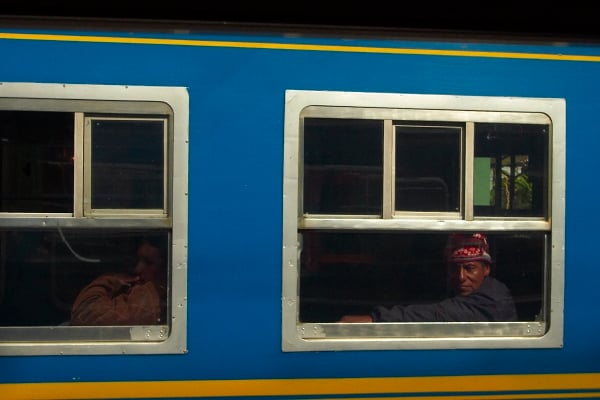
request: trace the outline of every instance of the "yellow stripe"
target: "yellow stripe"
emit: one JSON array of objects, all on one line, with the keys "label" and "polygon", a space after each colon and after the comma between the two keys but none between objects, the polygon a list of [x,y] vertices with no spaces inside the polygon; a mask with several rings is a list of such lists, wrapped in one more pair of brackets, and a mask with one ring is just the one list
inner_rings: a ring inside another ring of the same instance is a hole
[{"label": "yellow stripe", "polygon": [[567,61],[600,62],[600,56],[565,54],[554,54],[507,52],[473,51],[399,48],[328,45],[273,43],[232,41],[217,41],[174,39],[116,37],[69,35],[35,34],[10,33],[0,33],[0,39],[79,42],[134,44],[187,46],[208,47],[242,48],[284,50],[318,51],[363,53],[418,55],[429,55],[444,56],[525,59]]},{"label": "yellow stripe", "polygon": [[580,399],[587,398],[597,399],[600,398],[600,392],[578,392],[575,394],[571,393],[551,393],[529,394],[493,395],[483,395],[479,394],[471,395],[459,395],[437,396],[411,396],[389,397],[361,397],[341,398],[335,397],[335,400],[418,400],[505,400],[548,399],[558,399],[565,398],[572,399],[576,398]]},{"label": "yellow stripe", "polygon": [[566,398],[570,399],[579,398],[579,399],[588,398],[596,399],[600,398],[600,392],[593,392],[585,393],[577,392],[576,394],[570,393],[549,394],[545,393],[539,394],[522,394],[500,395],[483,395],[479,394],[473,395],[459,395],[437,396],[412,396],[390,397],[363,397],[341,398],[335,397],[335,400],[419,400],[515,400],[538,399],[555,399]]},{"label": "yellow stripe", "polygon": [[[514,395],[506,394],[513,392],[531,392],[517,396],[523,399],[579,397],[592,397],[600,395],[600,373],[585,373],[583,374],[559,374],[467,376],[428,377],[370,378],[276,379],[234,380],[151,381],[119,382],[79,382],[0,384],[1,399],[24,400],[119,398],[150,398],[254,396],[370,396],[380,394],[412,394],[420,399],[474,398],[485,399],[510,399]],[[557,393],[561,391],[580,391],[581,393]],[[434,397],[416,396],[418,393],[429,394]],[[481,393],[476,396],[468,393]]]}]

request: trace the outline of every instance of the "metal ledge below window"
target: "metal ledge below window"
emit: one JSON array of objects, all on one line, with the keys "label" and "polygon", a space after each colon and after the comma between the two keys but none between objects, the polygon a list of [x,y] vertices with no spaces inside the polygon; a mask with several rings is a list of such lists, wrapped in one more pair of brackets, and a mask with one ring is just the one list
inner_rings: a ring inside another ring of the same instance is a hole
[{"label": "metal ledge below window", "polygon": [[5,327],[0,330],[0,342],[47,342],[51,341],[80,342],[104,342],[135,341],[150,342],[163,341],[167,339],[169,335],[169,327],[165,325],[137,326],[72,326],[59,326],[35,327]]},{"label": "metal ledge below window", "polygon": [[342,324],[298,324],[296,335],[285,335],[282,344],[282,351],[335,351],[358,350],[406,350],[429,349],[532,348],[551,348],[562,347],[561,332],[552,332],[547,329],[549,325],[545,322],[456,323],[441,322],[441,323],[368,323]]},{"label": "metal ledge below window", "polygon": [[439,322],[417,323],[355,323],[351,324],[343,323],[305,323],[298,326],[298,335],[304,339],[336,338],[450,338],[505,337],[509,336],[518,337],[532,337],[541,336],[546,333],[546,323],[534,321],[528,322]]}]

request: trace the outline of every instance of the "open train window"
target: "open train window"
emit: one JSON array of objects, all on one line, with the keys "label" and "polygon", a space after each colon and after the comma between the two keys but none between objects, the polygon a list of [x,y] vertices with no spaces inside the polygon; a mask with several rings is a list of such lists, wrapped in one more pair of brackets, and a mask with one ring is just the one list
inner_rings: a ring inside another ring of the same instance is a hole
[{"label": "open train window", "polygon": [[[562,347],[563,297],[564,185],[565,104],[563,99],[547,99],[302,91],[288,90],[286,100],[284,191],[282,346],[284,351],[364,349]],[[467,268],[483,271],[477,279],[468,276]],[[462,246],[451,248],[462,237]]]},{"label": "open train window", "polygon": [[164,353],[184,353],[186,344],[186,295],[185,252],[187,241],[187,151],[188,97],[186,88],[16,83],[3,83],[0,87],[0,349],[1,355]]}]

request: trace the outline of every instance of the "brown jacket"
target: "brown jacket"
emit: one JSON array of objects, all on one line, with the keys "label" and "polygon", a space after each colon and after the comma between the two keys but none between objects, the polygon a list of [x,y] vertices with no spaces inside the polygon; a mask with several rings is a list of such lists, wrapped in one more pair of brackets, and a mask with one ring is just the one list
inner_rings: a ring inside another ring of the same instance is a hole
[{"label": "brown jacket", "polygon": [[149,325],[161,323],[161,299],[158,288],[153,282],[124,284],[118,275],[102,275],[93,281],[80,292],[73,305],[71,316],[71,325]]}]

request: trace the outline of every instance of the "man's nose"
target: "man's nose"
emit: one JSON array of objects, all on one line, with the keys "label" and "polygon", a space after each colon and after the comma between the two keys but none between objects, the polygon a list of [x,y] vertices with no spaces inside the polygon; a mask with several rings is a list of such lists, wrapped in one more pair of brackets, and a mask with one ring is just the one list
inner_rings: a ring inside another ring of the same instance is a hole
[{"label": "man's nose", "polygon": [[461,282],[465,280],[466,278],[465,269],[462,267],[461,266],[458,270],[458,275],[459,279]]}]

